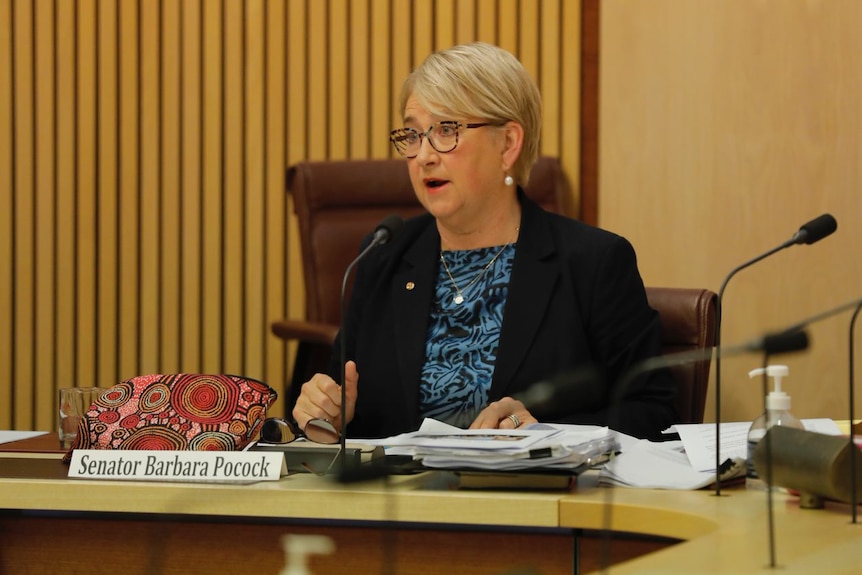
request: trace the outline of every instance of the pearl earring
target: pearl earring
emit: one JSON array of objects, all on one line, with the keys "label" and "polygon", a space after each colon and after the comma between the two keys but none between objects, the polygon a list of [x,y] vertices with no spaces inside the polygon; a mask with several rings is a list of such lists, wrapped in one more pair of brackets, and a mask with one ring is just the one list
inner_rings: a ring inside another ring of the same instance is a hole
[{"label": "pearl earring", "polygon": [[511,186],[514,184],[514,180],[512,176],[510,175],[506,175],[504,179],[504,182],[506,186]]}]

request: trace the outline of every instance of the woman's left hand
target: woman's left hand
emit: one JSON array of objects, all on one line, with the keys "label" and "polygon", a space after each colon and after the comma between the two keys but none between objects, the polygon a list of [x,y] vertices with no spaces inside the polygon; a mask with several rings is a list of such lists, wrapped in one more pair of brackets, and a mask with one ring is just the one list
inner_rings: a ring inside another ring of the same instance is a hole
[{"label": "woman's left hand", "polygon": [[522,402],[510,397],[505,397],[500,400],[493,402],[480,412],[470,427],[470,429],[512,429],[538,422],[526,408]]}]

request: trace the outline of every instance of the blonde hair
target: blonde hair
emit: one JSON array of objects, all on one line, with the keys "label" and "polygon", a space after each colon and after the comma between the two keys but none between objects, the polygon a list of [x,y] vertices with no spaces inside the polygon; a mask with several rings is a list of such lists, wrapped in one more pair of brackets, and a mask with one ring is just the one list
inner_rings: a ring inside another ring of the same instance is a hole
[{"label": "blonde hair", "polygon": [[456,46],[432,54],[403,81],[400,98],[400,112],[403,117],[408,99],[412,96],[433,115],[440,117],[475,118],[492,123],[516,122],[524,128],[524,140],[521,152],[512,169],[512,175],[520,186],[526,185],[532,167],[538,157],[542,115],[542,99],[537,86],[521,63],[508,51],[487,43],[476,42]]}]

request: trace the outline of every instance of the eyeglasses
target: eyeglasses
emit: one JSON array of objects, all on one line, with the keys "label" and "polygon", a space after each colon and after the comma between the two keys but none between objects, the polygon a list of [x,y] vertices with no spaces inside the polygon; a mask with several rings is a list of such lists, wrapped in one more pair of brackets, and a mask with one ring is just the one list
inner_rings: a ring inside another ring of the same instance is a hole
[{"label": "eyeglasses", "polygon": [[[273,417],[265,419],[262,425],[260,435],[260,442],[272,444],[288,444],[302,438],[317,444],[340,444],[340,433],[329,421],[322,419],[312,419],[307,422],[304,429],[300,430],[297,424],[291,420]],[[321,470],[320,466],[310,461],[300,461],[299,464],[307,471],[319,476],[323,476],[330,472],[341,454],[341,445],[328,464],[324,461],[325,468]]]},{"label": "eyeglasses", "polygon": [[263,443],[278,444],[286,444],[303,437],[312,442],[324,444],[335,444],[340,442],[340,433],[329,421],[322,419],[312,419],[308,421],[304,429],[300,430],[297,424],[290,420],[272,417],[266,419],[261,426],[260,439]]},{"label": "eyeglasses", "polygon": [[402,128],[391,131],[389,138],[397,151],[404,157],[408,159],[415,158],[419,153],[423,136],[431,145],[438,153],[447,153],[452,151],[457,147],[461,130],[478,128],[492,125],[497,126],[502,124],[484,123],[462,123],[451,119],[434,123],[424,133],[412,128]]}]

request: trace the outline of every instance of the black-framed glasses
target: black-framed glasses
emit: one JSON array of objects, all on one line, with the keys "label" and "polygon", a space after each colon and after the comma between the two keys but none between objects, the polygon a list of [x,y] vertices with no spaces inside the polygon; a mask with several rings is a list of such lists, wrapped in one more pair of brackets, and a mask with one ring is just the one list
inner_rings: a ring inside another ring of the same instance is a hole
[{"label": "black-framed glasses", "polygon": [[283,444],[290,443],[300,438],[304,438],[315,443],[328,444],[336,444],[340,442],[340,433],[330,421],[323,419],[312,419],[308,421],[304,429],[300,429],[298,425],[291,420],[273,417],[265,419],[262,425],[260,435],[260,442],[274,444]]},{"label": "black-framed glasses", "polygon": [[452,120],[444,120],[432,124],[424,133],[412,128],[402,128],[391,131],[389,138],[397,151],[404,157],[408,159],[415,158],[418,154],[421,147],[422,138],[426,138],[432,147],[439,153],[447,153],[452,151],[457,147],[461,130],[478,128],[488,126],[498,126],[502,124],[487,123],[464,123]]},{"label": "black-framed glasses", "polygon": [[[293,420],[272,417],[264,420],[260,434],[260,443],[282,445],[294,442],[298,439],[303,438],[313,443],[331,445],[339,444],[336,453],[327,461],[327,457],[323,452],[316,454],[312,452],[306,453],[298,463],[304,470],[319,476],[323,476],[331,472],[342,451],[339,432],[332,423],[324,419],[310,419],[302,430]],[[320,461],[322,454],[325,459]]]}]

